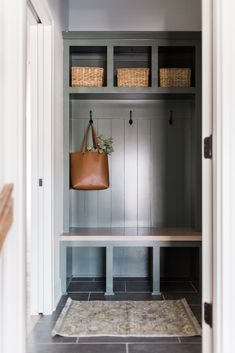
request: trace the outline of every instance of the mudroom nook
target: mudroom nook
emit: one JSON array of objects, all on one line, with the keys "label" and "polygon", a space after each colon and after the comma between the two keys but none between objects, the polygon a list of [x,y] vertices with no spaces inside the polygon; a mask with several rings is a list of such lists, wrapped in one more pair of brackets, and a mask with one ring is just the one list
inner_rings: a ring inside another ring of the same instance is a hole
[{"label": "mudroom nook", "polygon": [[[106,278],[106,295],[115,295],[114,277],[152,277],[152,295],[161,295],[160,277],[191,279],[200,289],[201,275],[201,68],[201,34],[196,32],[63,32],[64,42],[64,233],[60,236],[62,292],[66,293],[73,277],[85,278]],[[70,172],[69,153],[81,150],[84,135],[92,115],[92,123],[98,134],[112,137],[114,152],[109,157],[110,187],[106,190],[73,190],[70,186]],[[94,87],[74,81],[73,70],[86,67],[102,69],[103,76],[99,84]],[[139,84],[121,84],[119,75],[122,68],[141,71],[145,76]],[[170,77],[172,69],[176,78]]]},{"label": "mudroom nook", "polygon": [[[1,40],[0,69],[0,188],[0,342],[0,353],[228,353],[234,345],[234,268],[235,190],[234,186],[235,164],[234,115],[235,105],[232,86],[235,79],[234,62],[235,44],[227,34],[235,32],[234,2],[218,0],[10,0],[2,0],[0,4]],[[8,186],[11,192],[8,202],[4,202],[4,192]]]}]

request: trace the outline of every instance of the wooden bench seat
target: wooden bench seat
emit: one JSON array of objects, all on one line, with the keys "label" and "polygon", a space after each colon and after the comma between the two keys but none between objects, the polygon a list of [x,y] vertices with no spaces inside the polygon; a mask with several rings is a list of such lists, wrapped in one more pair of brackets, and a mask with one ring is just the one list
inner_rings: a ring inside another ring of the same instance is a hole
[{"label": "wooden bench seat", "polygon": [[[68,256],[68,249],[74,247],[102,247],[106,248],[106,295],[113,295],[113,249],[116,247],[147,247],[152,249],[152,295],[160,295],[160,249],[163,247],[195,247],[199,248],[200,263],[201,261],[201,245],[202,237],[200,233],[190,228],[71,228],[69,233],[63,233],[60,237],[60,270],[62,290],[63,294],[67,293],[68,282],[71,278],[72,275],[71,270],[72,266],[71,265],[72,258]],[[199,278],[201,277],[199,273]]]}]

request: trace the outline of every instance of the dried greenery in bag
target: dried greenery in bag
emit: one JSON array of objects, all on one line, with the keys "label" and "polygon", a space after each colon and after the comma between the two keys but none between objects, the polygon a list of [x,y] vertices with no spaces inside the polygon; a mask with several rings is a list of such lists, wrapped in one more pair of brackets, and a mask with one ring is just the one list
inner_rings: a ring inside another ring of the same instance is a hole
[{"label": "dried greenery in bag", "polygon": [[[97,149],[99,153],[105,153],[110,154],[115,151],[114,150],[112,146],[113,142],[113,139],[110,137],[106,137],[102,135],[98,135],[100,136],[97,136],[98,147]],[[88,144],[87,151],[96,151],[93,146],[89,145]]]}]

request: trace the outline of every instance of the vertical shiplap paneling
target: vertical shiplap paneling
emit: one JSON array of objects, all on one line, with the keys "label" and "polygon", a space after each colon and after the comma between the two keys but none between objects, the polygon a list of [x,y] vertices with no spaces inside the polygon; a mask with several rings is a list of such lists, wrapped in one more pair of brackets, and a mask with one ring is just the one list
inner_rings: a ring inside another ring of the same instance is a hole
[{"label": "vertical shiplap paneling", "polygon": [[[196,206],[196,194],[200,189],[197,182],[197,177],[196,173],[198,166],[199,161],[198,163],[196,156],[197,155],[196,150],[196,143],[197,139],[196,134],[197,129],[196,128],[196,124],[195,117],[196,119],[195,110],[195,106],[193,102],[192,101],[190,110],[191,116],[190,123],[191,151],[191,157],[190,161],[192,160],[196,162],[192,163],[191,164],[191,180],[190,184],[191,192],[191,203],[190,207],[191,213],[191,226],[194,227],[197,225],[195,223],[197,218],[196,216],[197,212],[195,208]],[[198,210],[199,213],[201,210],[201,206]]]},{"label": "vertical shiplap paneling", "polygon": [[181,224],[185,224],[185,226],[191,226],[192,222],[191,216],[192,194],[192,160],[191,162],[192,154],[192,142],[191,127],[191,123],[190,119],[184,119],[183,124],[182,122],[183,138],[184,143],[182,146],[182,150],[181,152],[184,158],[183,162],[182,173],[183,173],[182,178],[182,183],[181,188],[184,194],[183,203],[182,213],[181,218]]},{"label": "vertical shiplap paneling", "polygon": [[166,216],[165,187],[166,179],[165,175],[166,167],[166,161],[164,156],[165,152],[166,137],[166,123],[164,118],[159,118],[157,117],[151,121],[150,141],[151,147],[151,151],[150,155],[151,163],[150,171],[151,175],[151,184],[150,207],[150,220],[151,218],[150,227],[160,227],[164,225]]},{"label": "vertical shiplap paneling", "polygon": [[176,206],[174,211],[176,219],[175,223],[177,227],[178,226],[190,226],[191,222],[191,192],[190,188],[191,180],[191,136],[190,121],[189,119],[185,119],[179,116],[174,122],[175,128],[176,154],[175,159],[176,163],[175,178]]},{"label": "vertical shiplap paneling", "polygon": [[[84,222],[84,226],[87,227],[97,227],[99,226],[98,221],[98,191],[94,190],[86,190],[85,192],[84,190],[85,196],[85,207]],[[93,119],[95,128],[97,132],[98,120],[93,118]],[[88,144],[92,144],[92,141],[91,132],[89,136]]]},{"label": "vertical shiplap paneling", "polygon": [[183,222],[185,202],[185,196],[183,190],[184,190],[185,176],[185,152],[184,150],[186,146],[185,145],[186,140],[184,135],[185,131],[185,123],[184,119],[179,116],[177,119],[174,119],[175,134],[176,154],[176,168],[175,172],[176,202],[177,207],[175,208],[176,226],[180,226]]},{"label": "vertical shiplap paneling", "polygon": [[181,166],[182,168],[179,152],[179,147],[177,137],[177,119],[174,111],[173,118],[173,123],[171,126],[169,123],[169,118],[167,117],[164,122],[164,127],[166,134],[166,138],[164,146],[164,153],[163,155],[165,167],[165,176],[164,174],[165,182],[165,191],[164,189],[165,199],[164,201],[165,205],[165,213],[164,226],[175,227],[177,224],[176,210],[178,206],[177,203],[177,196],[178,190],[175,189],[179,187],[178,183],[180,170]]},{"label": "vertical shiplap paneling", "polygon": [[143,119],[145,120],[138,120],[138,168],[137,172],[138,178],[138,227],[150,227],[150,190],[152,189],[150,183],[150,120]]},{"label": "vertical shiplap paneling", "polygon": [[137,227],[137,194],[138,196],[137,189],[138,191],[137,176],[137,126],[138,123],[135,119],[133,125],[129,124],[128,120],[125,120],[125,162],[124,166],[125,170],[125,227]]},{"label": "vertical shiplap paneling", "polygon": [[174,208],[175,218],[174,223],[179,227],[182,222],[182,218],[184,211],[185,196],[183,191],[184,187],[184,178],[185,174],[184,161],[185,154],[184,150],[185,146],[185,138],[184,134],[185,130],[184,119],[177,117],[177,119],[174,119],[174,132],[175,150],[176,154],[175,155],[175,162],[176,160],[175,169],[175,194],[176,198],[175,200],[177,207]]},{"label": "vertical shiplap paneling", "polygon": [[[109,160],[110,170],[110,189],[102,191],[71,191],[71,201],[70,214],[72,227],[139,227],[184,226],[191,225],[192,217],[192,166],[194,162],[192,158],[192,119],[184,109],[173,104],[173,125],[169,125],[169,107],[166,109],[160,105],[155,107],[155,115],[150,109],[151,115],[134,119],[134,124],[130,126],[128,120],[123,115],[120,107],[120,118],[109,118],[107,114],[112,114],[112,110],[107,110],[105,118],[100,117],[93,120],[99,134],[112,135],[114,140],[114,152]],[[71,151],[80,150],[85,128],[87,128],[88,120],[81,115],[72,120],[71,134],[72,138]]]},{"label": "vertical shiplap paneling", "polygon": [[[70,190],[70,227],[82,227],[86,225],[84,225],[85,211],[85,191],[77,190]],[[83,119],[71,119],[71,151],[75,152],[80,151],[82,147],[82,143],[86,127],[87,127],[87,120]]]},{"label": "vertical shiplap paneling", "polygon": [[[101,227],[111,227],[111,203],[112,181],[112,171],[110,166],[112,165],[111,156],[109,156],[109,168],[110,178],[111,184],[109,188],[105,190],[101,190],[97,192],[98,200],[98,226]],[[111,119],[99,119],[98,122],[97,129],[98,135],[102,135],[108,137],[112,135],[112,123]]]},{"label": "vertical shiplap paneling", "polygon": [[124,210],[125,200],[124,196],[125,192],[125,177],[124,173],[125,151],[125,143],[124,145],[125,138],[124,134],[125,128],[125,121],[122,119],[112,119],[112,135],[114,143],[113,145],[114,149],[114,153],[112,154],[112,158],[110,166],[111,168],[111,173],[112,177],[111,179],[112,199],[112,203],[111,207],[112,211],[112,227],[125,227],[124,214]]}]

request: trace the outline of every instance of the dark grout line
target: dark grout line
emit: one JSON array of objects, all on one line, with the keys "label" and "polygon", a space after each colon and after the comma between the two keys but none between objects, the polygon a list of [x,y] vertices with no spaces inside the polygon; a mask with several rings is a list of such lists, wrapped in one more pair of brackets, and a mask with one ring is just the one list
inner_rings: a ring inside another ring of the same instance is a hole
[{"label": "dark grout line", "polygon": [[[173,341],[175,342],[161,341],[163,342],[151,341],[148,342],[144,341],[140,341],[134,342],[136,341],[128,342],[128,343],[124,341],[116,342],[110,342],[112,341],[106,342],[80,342],[78,336],[78,339],[74,342],[40,342],[36,343],[36,345],[42,346],[45,345],[129,345],[167,345],[195,345],[201,345],[201,342],[181,342]],[[28,346],[35,346],[35,345],[35,343],[29,343]]]}]

